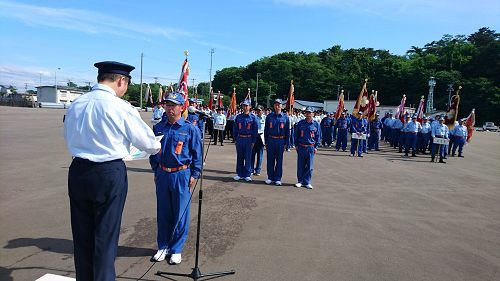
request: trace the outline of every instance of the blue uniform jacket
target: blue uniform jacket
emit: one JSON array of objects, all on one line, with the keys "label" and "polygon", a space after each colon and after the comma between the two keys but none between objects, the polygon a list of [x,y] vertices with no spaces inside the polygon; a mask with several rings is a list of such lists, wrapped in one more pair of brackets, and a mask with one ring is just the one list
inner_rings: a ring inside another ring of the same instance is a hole
[{"label": "blue uniform jacket", "polygon": [[335,124],[335,125],[337,128],[348,129],[350,127],[350,123],[347,118],[341,119],[343,118],[338,118]]},{"label": "blue uniform jacket", "polygon": [[159,123],[155,125],[155,134],[164,136],[161,140],[161,150],[155,155],[150,156],[150,164],[155,173],[156,177],[160,165],[167,168],[177,168],[186,165],[190,165],[191,175],[192,177],[196,178],[200,175],[202,160],[202,145],[200,132],[198,128],[194,126],[188,121],[187,122],[182,116],[176,123],[172,124],[169,122]]},{"label": "blue uniform jacket", "polygon": [[300,145],[300,144],[307,145],[314,145],[314,148],[317,149],[320,143],[321,137],[322,139],[320,126],[317,121],[312,120],[309,124],[305,119],[298,122],[295,131],[295,142]]},{"label": "blue uniform jacket", "polygon": [[362,132],[360,133],[366,134],[367,132],[367,127],[365,122],[364,119],[358,120],[360,119],[354,119],[352,124],[351,125],[350,132],[353,133]]},{"label": "blue uniform jacket", "polygon": [[270,137],[268,136],[279,137],[283,136],[285,141],[284,145],[289,146],[290,123],[288,116],[282,112],[278,115],[273,112],[266,116],[266,122],[264,131],[266,143],[267,144]]},{"label": "blue uniform jacket", "polygon": [[371,131],[375,131],[377,129],[382,129],[383,125],[381,124],[383,124],[381,120],[375,120],[375,119],[370,122],[370,127]]},{"label": "blue uniform jacket", "polygon": [[234,141],[238,142],[237,141],[241,137],[237,135],[251,136],[251,143],[254,144],[258,135],[258,128],[257,119],[255,115],[251,113],[247,115],[243,114],[238,114],[235,120],[233,127],[233,131]]},{"label": "blue uniform jacket", "polygon": [[197,113],[193,113],[189,112],[188,115],[188,119],[187,119],[190,123],[199,128],[200,132],[202,132],[203,128],[203,122],[202,118],[200,121],[199,115]]}]

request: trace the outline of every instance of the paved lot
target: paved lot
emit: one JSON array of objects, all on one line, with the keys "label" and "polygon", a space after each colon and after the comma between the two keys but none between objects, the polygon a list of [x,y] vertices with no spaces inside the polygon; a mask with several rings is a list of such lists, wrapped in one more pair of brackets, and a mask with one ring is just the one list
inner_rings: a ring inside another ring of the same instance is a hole
[{"label": "paved lot", "polygon": [[[313,190],[293,187],[296,182],[296,155],[294,151],[285,153],[283,186],[264,185],[266,170],[251,183],[233,181],[236,159],[234,145],[209,146],[203,186],[204,193],[199,266],[203,274],[234,269],[237,273],[220,280],[500,280],[500,134],[475,132],[472,143],[465,148],[465,159],[449,157],[447,164],[429,163],[429,157],[405,157],[383,144],[381,152],[367,154],[364,158],[350,158],[348,154],[320,148],[314,163]],[[48,273],[74,277],[67,180],[67,172],[71,159],[62,135],[62,120],[65,110],[2,107],[0,115],[0,280],[34,280]],[[146,273],[142,280],[190,280],[182,277],[164,278],[153,274],[159,270],[184,273],[190,273],[195,261],[195,238],[198,203],[198,189],[194,192],[190,233],[183,252],[183,263],[174,267],[164,262],[152,264],[149,257],[156,252],[156,205],[153,175],[147,161],[128,162],[129,192],[124,212],[116,267],[119,280],[136,280]],[[152,113],[142,113],[145,121]]]}]

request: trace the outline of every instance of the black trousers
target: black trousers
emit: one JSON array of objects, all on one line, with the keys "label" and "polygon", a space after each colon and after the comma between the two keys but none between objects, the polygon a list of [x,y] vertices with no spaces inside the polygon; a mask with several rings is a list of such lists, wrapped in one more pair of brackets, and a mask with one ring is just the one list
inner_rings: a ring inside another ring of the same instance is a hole
[{"label": "black trousers", "polygon": [[224,138],[223,133],[225,132],[222,130],[217,130],[213,129],[213,133],[214,143],[216,146],[218,138],[220,142],[222,145]]},{"label": "black trousers", "polygon": [[97,163],[75,157],[69,169],[68,188],[70,203],[74,251],[74,260],[77,280],[115,280],[116,276],[114,264],[117,252],[122,214],[128,189],[127,173],[125,165],[121,159],[101,163]]}]

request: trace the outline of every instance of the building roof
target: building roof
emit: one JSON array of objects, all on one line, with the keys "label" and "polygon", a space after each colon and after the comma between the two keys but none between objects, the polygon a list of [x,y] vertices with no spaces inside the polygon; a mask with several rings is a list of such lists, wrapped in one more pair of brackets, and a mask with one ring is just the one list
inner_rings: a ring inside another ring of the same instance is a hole
[{"label": "building roof", "polygon": [[295,100],[295,103],[298,103],[304,106],[308,106],[319,107],[323,108],[324,107],[324,103],[315,102],[300,100]]},{"label": "building roof", "polygon": [[[59,86],[58,84],[57,88],[59,89],[72,90],[77,91],[88,92],[88,90],[80,89],[72,87],[64,86]],[[54,86],[39,86],[35,88],[55,88],[55,84]]]}]

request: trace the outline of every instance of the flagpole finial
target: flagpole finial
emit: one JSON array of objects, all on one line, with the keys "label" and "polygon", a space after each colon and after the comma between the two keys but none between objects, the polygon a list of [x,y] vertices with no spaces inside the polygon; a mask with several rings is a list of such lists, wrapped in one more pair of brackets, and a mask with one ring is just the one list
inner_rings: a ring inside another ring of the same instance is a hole
[{"label": "flagpole finial", "polygon": [[187,57],[189,55],[189,51],[187,50],[185,51],[184,52],[185,56]]},{"label": "flagpole finial", "polygon": [[250,88],[248,88],[248,91],[250,91]]},{"label": "flagpole finial", "polygon": [[375,94],[379,93],[377,92],[379,91],[375,91]]},{"label": "flagpole finial", "polygon": [[342,95],[344,93],[344,89],[342,89],[341,91]]},{"label": "flagpole finial", "polygon": [[365,82],[366,84],[368,80],[368,79],[366,77]]},{"label": "flagpole finial", "polygon": [[422,100],[424,97],[424,95],[422,95],[421,98]]},{"label": "flagpole finial", "polygon": [[237,90],[235,89],[237,88],[233,87],[233,91]]},{"label": "flagpole finial", "polygon": [[219,95],[220,94],[220,90],[218,90]]},{"label": "flagpole finial", "polygon": [[372,93],[373,95],[374,91],[372,88]]},{"label": "flagpole finial", "polygon": [[291,84],[293,84],[293,80],[291,80]]},{"label": "flagpole finial", "polygon": [[407,96],[405,95],[404,93],[403,98]]}]

